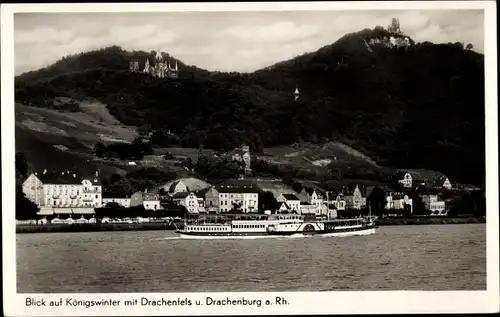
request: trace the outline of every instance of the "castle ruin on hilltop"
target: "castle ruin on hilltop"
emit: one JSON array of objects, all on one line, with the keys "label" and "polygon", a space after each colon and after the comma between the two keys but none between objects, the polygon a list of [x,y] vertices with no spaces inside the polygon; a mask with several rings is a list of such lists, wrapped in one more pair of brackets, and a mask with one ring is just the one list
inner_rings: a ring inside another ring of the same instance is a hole
[{"label": "castle ruin on hilltop", "polygon": [[390,25],[388,26],[387,31],[392,34],[398,35],[402,34],[400,27],[400,23],[398,18],[392,18],[392,21]]},{"label": "castle ruin on hilltop", "polygon": [[145,64],[143,69],[141,70],[139,66],[139,61],[129,61],[129,72],[149,74],[157,78],[178,78],[178,65],[176,60],[175,62],[175,66],[171,67],[170,61],[165,61],[161,52],[156,50],[156,55],[154,60],[154,64],[149,63],[149,58],[146,58]]},{"label": "castle ruin on hilltop", "polygon": [[396,18],[392,18],[391,24],[385,29],[389,34],[389,36],[385,36],[382,38],[371,38],[369,41],[369,45],[381,45],[389,48],[396,47],[401,47],[406,48],[412,45],[412,44],[408,36],[405,36],[402,32],[400,26],[400,21]]}]

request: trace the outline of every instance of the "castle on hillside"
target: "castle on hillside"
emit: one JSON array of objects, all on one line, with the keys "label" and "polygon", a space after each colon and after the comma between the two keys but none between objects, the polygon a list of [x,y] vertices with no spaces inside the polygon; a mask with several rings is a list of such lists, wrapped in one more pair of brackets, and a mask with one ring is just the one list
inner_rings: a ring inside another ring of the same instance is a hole
[{"label": "castle on hillside", "polygon": [[169,61],[164,61],[163,56],[160,51],[157,51],[154,61],[154,65],[150,63],[149,58],[146,58],[145,64],[143,69],[141,70],[139,66],[139,61],[129,61],[129,71],[131,72],[149,74],[157,78],[178,78],[178,65],[176,60],[175,62],[175,66],[172,67]]}]

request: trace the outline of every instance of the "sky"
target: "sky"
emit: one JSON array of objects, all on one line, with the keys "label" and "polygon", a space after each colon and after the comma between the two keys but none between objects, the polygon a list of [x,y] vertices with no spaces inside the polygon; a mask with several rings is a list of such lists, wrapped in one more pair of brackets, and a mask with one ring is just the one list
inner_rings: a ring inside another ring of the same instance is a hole
[{"label": "sky", "polygon": [[163,51],[188,64],[214,71],[227,71],[250,72],[305,53],[315,51],[334,42],[347,33],[377,26],[387,27],[393,17],[400,19],[401,31],[418,42],[429,41],[436,43],[461,42],[465,45],[471,42],[476,52],[484,53],[484,14],[482,10],[398,11],[372,11],[297,11],[235,12],[105,13],[16,13],[14,19],[15,75],[47,66],[68,55],[116,45],[128,50]]}]

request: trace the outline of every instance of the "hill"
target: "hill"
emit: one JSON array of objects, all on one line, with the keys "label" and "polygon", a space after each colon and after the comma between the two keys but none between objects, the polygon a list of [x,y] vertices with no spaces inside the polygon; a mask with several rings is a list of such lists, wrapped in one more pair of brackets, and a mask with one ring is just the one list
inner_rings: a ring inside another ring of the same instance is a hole
[{"label": "hill", "polygon": [[[26,105],[53,108],[55,98],[66,97],[81,101],[91,99],[107,105],[109,112],[125,125],[134,126],[150,125],[161,141],[164,130],[169,130],[179,137],[179,146],[196,148],[230,149],[247,142],[255,151],[262,153],[268,147],[291,144],[297,141],[307,141],[317,144],[336,142],[359,151],[379,165],[407,168],[439,170],[455,181],[483,184],[485,171],[484,158],[484,56],[464,48],[460,43],[448,44],[416,43],[410,38],[411,45],[403,47],[383,45],[379,40],[388,34],[381,29],[367,30],[349,34],[334,43],[318,50],[249,74],[216,74],[193,68],[194,78],[159,79],[128,72],[128,62],[133,54],[145,56],[146,52],[130,53],[114,47],[69,58],[43,70],[16,77],[16,100]],[[300,90],[300,98],[294,102],[293,92],[296,87]]]}]

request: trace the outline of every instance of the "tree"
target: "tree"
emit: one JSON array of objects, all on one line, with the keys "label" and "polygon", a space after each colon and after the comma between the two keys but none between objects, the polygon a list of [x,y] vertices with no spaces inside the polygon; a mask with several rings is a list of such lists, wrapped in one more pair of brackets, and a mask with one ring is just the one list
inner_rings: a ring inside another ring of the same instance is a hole
[{"label": "tree", "polygon": [[466,45],[466,49],[468,50],[472,50],[473,49],[473,45],[470,43]]},{"label": "tree", "polygon": [[260,193],[259,194],[259,201],[262,209],[265,210],[269,210],[273,211],[276,209],[277,205],[277,201],[274,196],[272,192],[265,191]]},{"label": "tree", "polygon": [[192,159],[189,157],[187,157],[182,163],[182,165],[188,168],[188,169],[192,169],[193,167]]},{"label": "tree", "polygon": [[26,158],[23,152],[17,152],[15,155],[15,165],[16,171],[18,171],[23,181],[27,176],[28,170],[28,166]]},{"label": "tree", "polygon": [[35,219],[37,218],[38,206],[27,198],[25,196],[20,186],[16,186],[16,206],[15,204],[16,210],[16,220],[24,220]]},{"label": "tree", "polygon": [[370,207],[371,207],[371,212],[376,215],[380,216],[383,214],[385,207],[386,201],[386,197],[385,193],[382,189],[377,186],[373,190],[370,194],[368,198],[368,202]]},{"label": "tree", "polygon": [[93,153],[98,157],[103,157],[106,151],[106,147],[105,146],[102,142],[97,142],[99,143],[96,143],[93,149]]}]

